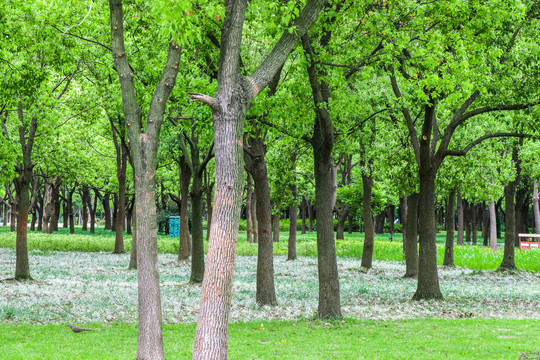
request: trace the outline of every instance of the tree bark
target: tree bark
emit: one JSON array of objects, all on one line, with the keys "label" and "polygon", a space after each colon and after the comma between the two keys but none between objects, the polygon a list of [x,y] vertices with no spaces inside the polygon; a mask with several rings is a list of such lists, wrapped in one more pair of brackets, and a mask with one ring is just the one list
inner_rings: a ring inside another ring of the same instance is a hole
[{"label": "tree bark", "polygon": [[281,214],[281,210],[278,209],[278,213],[272,216],[272,222],[273,232],[272,230],[273,235],[272,240],[273,238],[273,242],[279,242],[280,224]]},{"label": "tree bark", "polygon": [[104,226],[104,230],[111,230],[112,226],[111,212],[110,205],[110,194],[107,192],[105,192],[102,197],[102,201],[103,209],[105,217]]},{"label": "tree bark", "polygon": [[[180,185],[181,200],[180,205],[180,223],[179,246],[178,261],[188,260],[191,254],[191,239],[189,229],[188,204],[189,190],[189,184],[190,186],[192,172],[187,163],[185,158],[181,156],[179,163]],[[180,134],[179,136],[184,136]]]},{"label": "tree bark", "polygon": [[472,241],[473,245],[477,245],[477,214],[478,208],[476,204],[471,204],[471,208],[472,216],[471,223]]},{"label": "tree bark", "polygon": [[142,121],[142,111],[137,101],[133,71],[128,61],[124,41],[124,17],[121,0],[109,0],[112,53],[115,67],[121,87],[123,109],[131,150],[135,186],[136,238],[138,277],[138,338],[137,359],[164,359],[161,308],[157,248],[157,230],[155,192],[155,176],[158,145],[165,107],[176,81],[181,53],[180,46],[173,42],[169,44],[167,62],[150,103],[145,124]]},{"label": "tree bark", "polygon": [[302,221],[301,230],[301,235],[306,234],[306,220],[307,206],[307,202],[305,198],[306,197],[302,197],[301,208],[301,217]]},{"label": "tree bark", "polygon": [[497,226],[496,221],[495,202],[490,200],[489,204],[489,208],[490,228],[490,246],[492,250],[496,250],[497,248]]},{"label": "tree bark", "polygon": [[[295,183],[291,186],[291,191],[293,198],[293,203],[290,208],[290,224],[289,228],[288,249],[288,253],[287,260],[295,260],[297,257],[296,249],[297,231],[297,216],[298,212],[297,197],[297,187]],[[304,220],[303,227],[305,233],[305,222]]]},{"label": "tree bark", "polygon": [[458,225],[457,244],[461,247],[464,243],[464,214],[463,199],[462,199],[460,190],[458,188],[457,197],[457,211]]},{"label": "tree bark", "polygon": [[336,206],[336,211],[338,215],[338,220],[336,232],[336,239],[339,240],[344,240],[345,223],[347,219],[349,212],[349,207],[342,202],[341,202],[339,207]]},{"label": "tree bark", "polygon": [[371,202],[373,183],[373,179],[371,175],[363,172],[362,175],[363,197],[362,202],[364,229],[364,240],[362,257],[361,266],[365,268],[372,268],[372,263],[374,248],[374,238],[375,232],[374,219],[373,219]]},{"label": "tree bark", "polygon": [[419,194],[415,193],[407,196],[407,213],[405,223],[406,232],[403,238],[403,242],[406,267],[405,278],[416,278],[418,275],[418,241],[417,237],[418,233],[418,208]]},{"label": "tree bark", "polygon": [[253,219],[252,212],[252,203],[253,197],[252,182],[252,178],[248,171],[247,173],[247,189],[246,194],[247,192],[246,199],[246,222],[247,242],[252,244],[253,240],[253,232],[254,234],[253,228],[252,217]]},{"label": "tree bark", "polygon": [[445,221],[446,227],[446,236],[445,251],[444,256],[443,265],[453,267],[455,266],[454,261],[454,241],[455,223],[454,219],[455,207],[455,201],[457,189],[453,188],[450,192],[447,201]]},{"label": "tree bark", "polygon": [[325,1],[319,0],[308,1],[307,5],[293,21],[296,32],[285,31],[273,50],[258,68],[247,79],[240,74],[240,56],[242,32],[247,1],[243,0],[227,0],[220,47],[220,57],[218,73],[218,87],[216,95],[211,98],[207,95],[193,94],[193,99],[207,103],[212,108],[214,124],[216,185],[214,201],[214,208],[205,275],[201,297],[201,301],[194,344],[193,360],[205,359],[218,360],[227,359],[228,324],[232,287],[232,283],[242,196],[243,181],[242,170],[243,145],[242,143],[245,115],[252,101],[267,85],[281,67],[298,41],[298,36],[303,35],[314,22]]},{"label": "tree bark", "polygon": [[532,200],[533,214],[535,228],[536,234],[540,234],[540,214],[539,197],[538,184],[537,180],[534,180],[533,187],[533,196]]}]

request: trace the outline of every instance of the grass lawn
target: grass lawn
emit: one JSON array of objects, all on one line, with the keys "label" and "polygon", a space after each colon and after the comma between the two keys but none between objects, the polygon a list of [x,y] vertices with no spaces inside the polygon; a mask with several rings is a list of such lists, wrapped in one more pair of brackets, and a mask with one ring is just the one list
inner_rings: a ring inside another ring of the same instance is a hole
[{"label": "grass lawn", "polygon": [[[348,319],[343,322],[326,323],[317,321],[273,321],[238,323],[230,324],[229,359],[455,359],[518,359],[521,354],[532,354],[540,350],[537,339],[540,332],[540,320],[478,319],[449,320],[433,319],[422,319],[391,321],[361,321]],[[73,334],[67,326],[53,325],[0,325],[0,353],[4,359],[134,359],[136,351],[137,329],[135,325],[121,323],[117,324],[90,324],[95,331]],[[164,325],[165,357],[171,359],[189,359],[191,355],[195,324]]]}]

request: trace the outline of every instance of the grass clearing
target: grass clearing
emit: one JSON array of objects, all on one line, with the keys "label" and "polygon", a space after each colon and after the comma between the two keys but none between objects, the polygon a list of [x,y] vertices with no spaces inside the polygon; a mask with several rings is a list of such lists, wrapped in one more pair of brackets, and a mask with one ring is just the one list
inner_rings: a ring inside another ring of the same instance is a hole
[{"label": "grass clearing", "polygon": [[[540,320],[478,319],[447,320],[437,319],[422,319],[391,321],[378,321],[346,319],[342,322],[324,322],[304,320],[296,321],[262,321],[230,324],[229,358],[241,360],[248,359],[465,359],[518,359],[521,354],[532,354],[539,349],[533,337],[540,332]],[[112,324],[89,324],[95,331],[73,334],[67,326],[55,325],[36,326],[0,324],[0,352],[5,359],[134,359],[136,351],[137,327],[131,324],[116,323]],[[195,324],[170,324],[164,326],[165,358],[190,359],[195,329]]]},{"label": "grass clearing", "polygon": [[[114,248],[114,232],[96,229],[96,234],[92,235],[77,228],[75,234],[69,234],[68,229],[61,228],[59,232],[54,234],[44,234],[33,232],[28,232],[28,246],[29,250],[56,251],[103,252],[111,252]],[[495,270],[502,261],[503,251],[500,247],[495,253],[488,248],[481,246],[464,245],[455,247],[455,265],[462,267],[479,270]],[[386,261],[404,261],[401,234],[394,234],[394,241],[390,242],[387,234],[376,234],[373,260]],[[336,249],[338,257],[347,257],[361,259],[363,250],[363,233],[354,233],[345,235],[345,240],[336,241]],[[528,251],[516,250],[516,265],[521,270],[540,272],[540,250]],[[317,257],[316,233],[307,233],[303,235],[299,233],[297,241],[297,256]],[[247,243],[245,233],[241,232],[238,237],[237,256],[257,256],[257,244]],[[160,235],[158,239],[158,251],[161,253],[178,254],[178,239]],[[15,234],[10,232],[8,227],[0,227],[0,248],[15,248]],[[280,242],[274,244],[274,256],[287,255],[287,247],[288,233],[284,232],[280,236]],[[437,234],[438,264],[443,264],[445,234]],[[131,235],[125,235],[125,248],[128,253],[131,247]],[[206,250],[209,243],[205,242]]]}]

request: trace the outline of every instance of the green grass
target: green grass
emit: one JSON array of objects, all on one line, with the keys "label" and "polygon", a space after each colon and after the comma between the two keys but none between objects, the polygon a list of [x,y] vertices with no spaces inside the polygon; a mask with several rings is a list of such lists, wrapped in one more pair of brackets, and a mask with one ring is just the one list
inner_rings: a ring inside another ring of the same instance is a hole
[{"label": "green grass", "polygon": [[[36,232],[29,232],[28,239],[28,248],[32,250],[36,249],[57,251],[112,252],[114,245],[114,233],[100,229],[96,229],[96,234],[92,235],[77,228],[75,234],[69,234],[68,230],[63,228],[56,234],[43,234]],[[475,245],[455,246],[455,265],[472,269],[491,270],[496,269],[502,261],[503,250],[493,252],[489,249],[480,245]],[[402,240],[401,234],[394,234],[394,241],[390,242],[387,234],[376,234],[375,241],[374,260],[389,261],[403,261]],[[361,258],[363,249],[363,233],[345,234],[345,240],[336,241],[337,255],[341,257]],[[522,251],[516,250],[516,266],[522,270],[540,272],[540,250],[534,250]],[[297,256],[317,257],[316,233],[308,233],[303,235],[298,233],[297,246]],[[178,253],[178,239],[160,235],[158,239],[158,252],[163,253]],[[237,255],[252,256],[257,255],[257,245],[246,242],[245,232],[240,232],[237,250]],[[0,227],[0,247],[9,248],[15,248],[15,234],[10,232],[8,227]],[[288,233],[283,232],[278,243],[274,243],[274,255],[287,255],[287,245]],[[440,266],[443,262],[445,234],[437,234],[438,260]],[[129,253],[131,242],[131,235],[125,235],[125,249]],[[205,242],[206,249],[209,243]]]},{"label": "green grass", "polygon": [[[517,359],[522,354],[538,351],[537,335],[540,331],[540,320],[469,319],[455,320],[426,319],[385,321],[361,321],[348,319],[343,322],[328,323],[304,320],[296,322],[282,321],[236,323],[230,325],[229,359],[414,359]],[[51,325],[13,325],[4,323],[0,325],[0,352],[4,359],[134,359],[136,353],[137,325],[121,324],[89,324],[95,331],[73,334],[67,326]],[[190,359],[196,325],[175,324],[164,326],[165,357],[171,359]]]}]

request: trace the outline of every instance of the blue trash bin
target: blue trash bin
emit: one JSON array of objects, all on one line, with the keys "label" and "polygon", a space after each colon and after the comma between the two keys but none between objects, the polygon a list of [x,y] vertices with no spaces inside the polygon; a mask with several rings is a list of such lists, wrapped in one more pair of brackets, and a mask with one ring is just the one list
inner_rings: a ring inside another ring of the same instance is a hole
[{"label": "blue trash bin", "polygon": [[169,219],[169,236],[172,237],[179,237],[180,231],[180,216],[170,216]]}]

